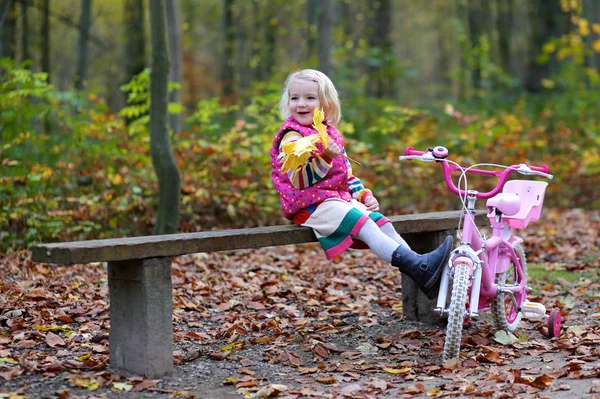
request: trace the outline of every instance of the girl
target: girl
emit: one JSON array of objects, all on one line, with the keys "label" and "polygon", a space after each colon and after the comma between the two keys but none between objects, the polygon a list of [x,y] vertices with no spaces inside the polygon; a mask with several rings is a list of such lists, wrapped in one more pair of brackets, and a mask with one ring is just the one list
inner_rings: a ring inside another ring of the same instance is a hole
[{"label": "girl", "polygon": [[[379,212],[379,203],[370,190],[365,188],[360,180],[354,176],[344,148],[343,137],[336,127],[341,118],[340,103],[336,89],[330,79],[320,71],[307,69],[290,74],[286,80],[279,106],[280,112],[285,121],[274,138],[271,154],[272,160],[272,179],[280,197],[280,201],[285,217],[299,225],[312,227],[328,259],[335,257],[350,247],[365,248],[365,244],[382,259],[396,267],[414,280],[421,291],[430,299],[437,297],[441,272],[455,241],[449,235],[440,247],[429,253],[420,255],[411,250],[407,244],[395,230],[389,220]],[[312,127],[314,108],[322,108],[325,115],[325,123],[329,137],[326,148],[318,142],[317,149],[307,162],[295,171],[283,172],[279,155],[284,145],[306,136],[319,133]]]}]

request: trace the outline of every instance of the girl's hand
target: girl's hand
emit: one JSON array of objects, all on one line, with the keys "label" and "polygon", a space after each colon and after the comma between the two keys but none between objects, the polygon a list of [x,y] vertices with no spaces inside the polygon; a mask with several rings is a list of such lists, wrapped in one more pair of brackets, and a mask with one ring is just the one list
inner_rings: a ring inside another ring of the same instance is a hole
[{"label": "girl's hand", "polygon": [[335,141],[330,138],[329,137],[327,144],[327,148],[324,152],[325,155],[332,159],[341,154],[342,150]]},{"label": "girl's hand", "polygon": [[379,202],[374,196],[370,195],[364,200],[364,205],[366,206],[367,210],[374,212],[379,210]]}]

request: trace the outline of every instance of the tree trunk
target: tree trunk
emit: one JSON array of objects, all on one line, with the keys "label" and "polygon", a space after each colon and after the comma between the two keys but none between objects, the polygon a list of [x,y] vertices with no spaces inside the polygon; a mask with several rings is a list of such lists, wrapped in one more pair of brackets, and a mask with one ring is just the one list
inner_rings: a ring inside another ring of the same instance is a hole
[{"label": "tree trunk", "polygon": [[152,160],[158,178],[159,188],[159,200],[157,218],[153,234],[169,234],[177,232],[179,223],[180,189],[180,177],[178,168],[175,161],[170,142],[168,124],[168,91],[169,61],[167,39],[166,14],[165,0],[149,0],[152,57],[151,61],[150,88],[151,101],[150,110],[150,140]]},{"label": "tree trunk", "polygon": [[[166,0],[166,7],[169,35],[169,44],[171,68],[170,69],[169,80],[172,82],[182,83],[182,63],[181,36],[181,31],[179,13],[179,0]],[[183,113],[169,115],[170,127],[175,134],[181,133],[183,126]],[[180,89],[175,89],[169,92],[169,102],[174,103],[180,103]]]},{"label": "tree trunk", "polygon": [[392,63],[393,57],[392,45],[390,35],[392,11],[391,0],[378,0],[371,3],[375,6],[374,24],[374,31],[369,40],[374,55],[368,69],[371,82],[368,86],[369,95],[377,98],[381,98],[393,96],[395,92],[395,80],[390,71]]},{"label": "tree trunk", "polygon": [[265,36],[263,50],[263,55],[261,58],[261,64],[262,66],[259,70],[259,80],[267,80],[271,77],[272,71],[276,61],[275,55],[277,46],[276,42],[277,28],[278,26],[276,18],[276,14],[272,8],[273,7],[266,7],[267,9],[264,21],[265,29]]},{"label": "tree trunk", "polygon": [[496,25],[498,33],[498,46],[500,62],[504,72],[512,75],[511,58],[511,47],[512,29],[514,18],[513,16],[514,0],[497,0],[498,14],[497,23]]},{"label": "tree trunk", "polygon": [[224,34],[223,47],[220,72],[220,78],[222,86],[221,95],[221,103],[228,104],[234,103],[231,98],[234,92],[234,64],[233,66],[234,56],[235,28],[233,21],[233,10],[234,0],[223,0],[223,30]]},{"label": "tree trunk", "polygon": [[144,0],[125,0],[124,7],[124,16],[125,34],[126,40],[124,57],[125,61],[125,82],[129,82],[134,76],[142,72],[146,67],[146,51],[145,28]]},{"label": "tree trunk", "polygon": [[[469,44],[467,39],[467,43],[463,43],[459,57],[458,77],[457,80],[457,97],[458,101],[463,101],[467,99],[469,90],[469,82],[468,78],[469,68],[467,64],[467,55],[465,52]],[[458,13],[457,19],[466,27],[468,26],[468,5],[464,4],[462,1],[458,0],[457,7]]]},{"label": "tree trunk", "polygon": [[532,35],[529,52],[529,57],[526,76],[524,84],[525,89],[529,92],[539,92],[543,89],[541,83],[543,79],[549,78],[551,74],[556,68],[556,62],[552,58],[549,62],[542,64],[538,63],[537,58],[541,51],[544,44],[550,39],[554,37],[559,37],[565,32],[568,19],[568,15],[563,13],[560,6],[560,0],[536,0],[529,10],[532,27]]},{"label": "tree trunk", "polygon": [[448,15],[452,15],[455,11],[452,6],[452,3],[443,2],[442,4],[438,3],[435,16],[435,20],[438,27],[436,34],[436,46],[437,59],[434,60],[436,67],[436,75],[437,75],[442,88],[446,89],[450,94],[453,83],[450,76],[452,67],[452,59],[455,55],[453,51],[451,50],[454,44],[452,37],[453,32],[448,23]]},{"label": "tree trunk", "polygon": [[51,46],[50,37],[50,0],[43,0],[42,17],[42,24],[41,31],[42,49],[41,69],[48,74],[47,81],[49,83],[51,82],[50,71],[51,73],[50,56],[50,50]]},{"label": "tree trunk", "polygon": [[319,18],[321,6],[319,0],[308,0],[305,7],[307,19],[306,24],[307,55],[306,59],[310,60],[318,50],[317,49],[317,32],[319,24]]},{"label": "tree trunk", "polygon": [[21,28],[21,61],[31,60],[31,56],[29,50],[29,33],[28,14],[29,0],[21,0],[20,4]]},{"label": "tree trunk", "polygon": [[[468,4],[468,27],[470,46],[472,50],[478,47],[479,40],[483,34],[483,12],[480,0],[474,0]],[[471,76],[471,84],[474,90],[481,88],[481,72],[480,57],[475,57],[472,59],[473,63],[470,68]],[[481,0],[486,1],[488,0]]]},{"label": "tree trunk", "polygon": [[4,0],[0,2],[0,58],[7,57],[16,60],[16,19],[15,4],[14,0]]},{"label": "tree trunk", "polygon": [[75,87],[78,91],[83,89],[87,78],[88,60],[88,55],[89,33],[91,22],[91,0],[82,0],[81,7],[81,13],[79,27],[78,57],[77,66],[77,70],[75,80]]},{"label": "tree trunk", "polygon": [[333,28],[334,24],[333,17],[334,10],[332,0],[321,0],[321,11],[319,19],[318,33],[318,58],[319,70],[328,76],[333,80],[333,61],[332,57],[333,35]]},{"label": "tree trunk", "polygon": [[[597,24],[600,24],[600,4],[597,3],[599,2],[594,2],[593,5],[593,9],[592,13],[594,18],[593,17],[593,22]],[[596,51],[595,53],[594,51],[594,62],[596,70],[600,71],[600,52]],[[596,40],[600,39],[600,35],[596,34],[595,36],[595,40]]]}]

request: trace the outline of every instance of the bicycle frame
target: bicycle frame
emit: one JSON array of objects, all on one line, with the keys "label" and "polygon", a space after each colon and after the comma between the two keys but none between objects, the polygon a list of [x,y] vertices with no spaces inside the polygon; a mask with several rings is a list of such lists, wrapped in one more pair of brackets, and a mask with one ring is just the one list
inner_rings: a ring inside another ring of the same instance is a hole
[{"label": "bicycle frame", "polygon": [[526,301],[527,288],[523,281],[523,266],[513,247],[523,242],[520,237],[512,236],[513,229],[504,226],[499,215],[492,225],[492,237],[483,241],[480,237],[474,221],[476,197],[476,192],[472,192],[467,198],[468,202],[462,231],[460,244],[452,253],[443,273],[436,306],[436,310],[441,313],[445,313],[450,278],[453,272],[454,266],[460,262],[469,264],[471,268],[471,283],[469,289],[469,307],[466,311],[466,315],[472,318],[477,318],[479,310],[488,310],[490,300],[498,295],[498,285],[495,281],[497,274],[507,271],[510,261],[516,266],[517,280],[519,284],[503,288],[506,293],[514,300],[515,295],[522,295]]},{"label": "bicycle frame", "polygon": [[[520,296],[523,303],[526,299],[527,291],[523,278],[524,272],[520,257],[516,253],[515,247],[522,243],[522,238],[513,235],[513,228],[502,222],[502,215],[498,212],[492,225],[492,236],[488,238],[481,238],[477,227],[474,221],[476,199],[490,199],[500,193],[512,172],[517,171],[524,174],[534,174],[550,176],[548,165],[537,167],[526,164],[512,165],[501,171],[484,170],[471,167],[465,168],[450,164],[444,159],[448,154],[447,148],[441,147],[432,148],[427,151],[418,151],[408,146],[405,151],[405,158],[418,157],[422,160],[436,161],[441,164],[446,184],[450,191],[462,198],[466,198],[465,218],[462,228],[460,245],[453,251],[442,275],[436,310],[441,313],[445,313],[450,281],[455,265],[459,263],[467,263],[470,268],[470,282],[468,292],[469,300],[466,316],[477,317],[479,310],[489,310],[489,301],[500,293],[496,281],[497,274],[508,271],[511,260],[515,266],[516,279],[519,283],[508,286],[505,285],[501,292],[508,295],[516,306],[516,296]],[[499,178],[496,186],[488,192],[481,192],[461,189],[454,184],[450,174],[455,171],[460,171],[464,174],[471,173]],[[429,159],[422,158],[429,155]]]},{"label": "bicycle frame", "polygon": [[[423,151],[417,151],[408,146],[400,159],[416,159],[427,162],[435,161],[441,164],[447,187],[462,200],[464,213],[462,227],[459,222],[461,242],[451,253],[442,273],[436,307],[437,311],[448,316],[443,356],[443,361],[460,358],[461,333],[466,320],[477,317],[480,310],[490,310],[495,327],[510,332],[517,331],[522,318],[535,320],[546,317],[547,334],[550,338],[560,336],[561,320],[560,310],[555,309],[547,316],[544,304],[527,301],[527,274],[525,257],[520,237],[513,235],[514,229],[527,227],[528,223],[539,219],[546,186],[546,182],[519,180],[506,181],[512,172],[552,178],[546,165],[536,167],[523,164],[509,166],[490,164],[480,164],[465,168],[446,158],[449,152],[445,147],[439,146]],[[487,193],[468,189],[466,178],[467,172],[498,178],[496,186]],[[476,203],[477,199],[485,199],[492,230],[491,237],[482,236],[475,224]],[[482,165],[504,168],[502,172],[476,169]],[[461,171],[458,188],[451,177],[453,171]]]}]

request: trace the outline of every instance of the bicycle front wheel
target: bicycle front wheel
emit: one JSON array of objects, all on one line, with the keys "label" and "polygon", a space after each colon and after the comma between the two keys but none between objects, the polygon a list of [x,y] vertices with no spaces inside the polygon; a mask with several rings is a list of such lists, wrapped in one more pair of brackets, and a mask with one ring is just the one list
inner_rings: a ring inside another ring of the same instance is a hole
[{"label": "bicycle front wheel", "polygon": [[448,318],[443,358],[444,362],[451,359],[458,359],[460,354],[460,346],[461,342],[463,325],[466,307],[466,300],[468,289],[471,268],[469,264],[462,262],[458,262],[454,267],[454,273]]},{"label": "bicycle front wheel", "polygon": [[[506,331],[511,333],[516,331],[522,318],[522,314],[519,310],[526,299],[526,291],[524,290],[519,293],[515,293],[515,303],[510,296],[504,293],[500,293],[493,299],[491,309],[494,324],[497,329]],[[496,276],[496,281],[499,290],[508,287],[527,287],[527,266],[523,248],[519,244],[514,248],[517,256],[517,264],[511,259],[509,267],[507,271]]]}]

